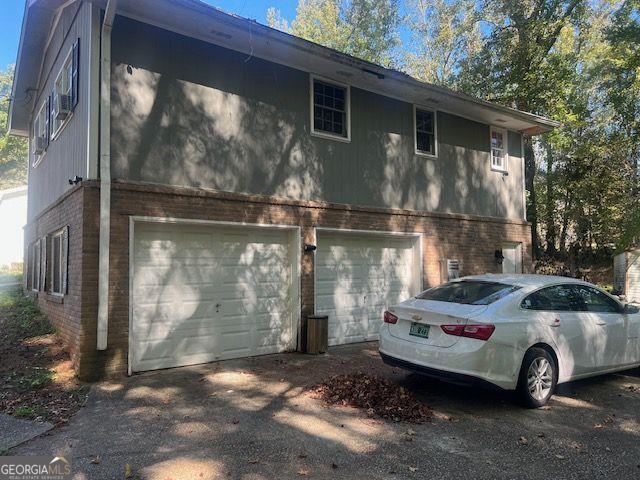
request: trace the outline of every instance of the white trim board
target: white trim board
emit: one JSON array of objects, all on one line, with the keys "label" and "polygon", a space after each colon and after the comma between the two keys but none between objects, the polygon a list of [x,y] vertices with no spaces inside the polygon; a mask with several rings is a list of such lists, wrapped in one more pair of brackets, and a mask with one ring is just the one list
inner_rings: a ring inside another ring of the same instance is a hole
[{"label": "white trim board", "polygon": [[168,217],[129,216],[129,267],[128,278],[129,282],[128,333],[128,357],[127,365],[128,375],[132,374],[133,359],[132,355],[133,335],[133,298],[135,246],[135,223],[151,223],[185,225],[195,225],[216,227],[225,226],[238,228],[284,230],[289,231],[290,248],[292,248],[291,261],[291,294],[292,304],[291,309],[292,315],[291,324],[292,332],[296,332],[296,336],[291,346],[299,349],[301,340],[300,336],[301,328],[301,252],[302,246],[301,227],[296,225],[270,224],[192,219]]}]

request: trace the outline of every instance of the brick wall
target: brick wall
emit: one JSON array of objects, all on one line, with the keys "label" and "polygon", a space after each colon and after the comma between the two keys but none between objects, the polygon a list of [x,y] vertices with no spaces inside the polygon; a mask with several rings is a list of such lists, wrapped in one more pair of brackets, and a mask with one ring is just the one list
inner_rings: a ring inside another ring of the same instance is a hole
[{"label": "brick wall", "polygon": [[[127,369],[129,318],[129,216],[166,217],[251,223],[295,225],[302,227],[303,243],[316,243],[314,227],[423,233],[423,286],[427,287],[441,282],[441,258],[453,258],[461,260],[461,275],[502,271],[494,259],[494,252],[505,242],[522,243],[524,269],[529,272],[531,264],[530,225],[524,222],[459,215],[434,214],[411,211],[353,207],[315,202],[304,202],[260,196],[231,194],[200,189],[114,182],[112,186],[109,319],[108,350],[99,353],[96,349],[98,238],[98,183],[85,182],[69,204],[61,203],[53,209],[68,212],[61,217],[80,219],[80,243],[73,251],[82,258],[81,267],[74,266],[74,282],[82,281],[82,294],[64,302],[65,316],[60,316],[60,307],[39,301],[44,310],[55,314],[71,345],[75,335],[76,368],[82,378],[94,378],[125,374]],[[301,277],[302,314],[312,313],[314,309],[314,274],[313,255],[302,253]]]},{"label": "brick wall", "polygon": [[[25,227],[24,236],[25,246],[36,240],[65,227],[69,226],[68,283],[67,294],[62,298],[51,295],[48,291],[41,291],[35,292],[30,289],[27,293],[33,296],[42,312],[48,316],[60,336],[68,347],[74,364],[80,364],[80,337],[79,333],[82,329],[83,287],[83,265],[84,261],[83,248],[83,241],[85,233],[83,218],[85,207],[85,190],[79,186],[70,190]],[[50,268],[46,270],[46,290],[49,290],[51,275]],[[47,262],[49,266],[51,261],[50,244],[48,244]]]}]

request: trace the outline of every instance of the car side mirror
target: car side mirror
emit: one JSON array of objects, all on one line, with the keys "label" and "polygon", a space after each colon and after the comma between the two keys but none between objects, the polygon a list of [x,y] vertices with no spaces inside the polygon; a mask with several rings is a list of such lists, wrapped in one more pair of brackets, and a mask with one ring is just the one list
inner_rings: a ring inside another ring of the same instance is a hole
[{"label": "car side mirror", "polygon": [[635,314],[639,312],[640,312],[640,308],[638,306],[627,303],[627,304],[624,305],[624,310],[623,310],[625,314]]}]

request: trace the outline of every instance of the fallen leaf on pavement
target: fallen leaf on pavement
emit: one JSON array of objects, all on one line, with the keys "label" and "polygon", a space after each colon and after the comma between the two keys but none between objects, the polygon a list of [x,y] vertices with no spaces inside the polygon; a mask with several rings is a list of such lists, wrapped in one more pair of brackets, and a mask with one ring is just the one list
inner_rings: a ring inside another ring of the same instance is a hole
[{"label": "fallen leaf on pavement", "polygon": [[248,463],[251,464],[258,464],[259,462],[259,460],[255,459],[252,459],[248,460]]},{"label": "fallen leaf on pavement", "polygon": [[101,463],[101,459],[100,456],[96,455],[90,461],[90,463],[95,464],[99,464]]},{"label": "fallen leaf on pavement", "polygon": [[524,446],[528,445],[529,443],[529,441],[527,437],[521,436],[517,441],[519,445]]},{"label": "fallen leaf on pavement", "polygon": [[418,468],[413,466],[409,466],[408,468],[410,472],[415,472],[419,469]]},{"label": "fallen leaf on pavement", "polygon": [[301,476],[308,476],[310,473],[310,471],[306,469],[302,468],[298,470],[297,474]]},{"label": "fallen leaf on pavement", "polygon": [[413,394],[405,388],[390,380],[380,377],[368,375],[362,372],[357,372],[352,374],[332,376],[321,383],[311,387],[310,392],[314,397],[319,398],[328,404],[355,407],[364,409],[368,416],[375,416],[396,422],[403,421],[414,423],[423,423],[432,419],[432,411],[428,406],[413,396]]},{"label": "fallen leaf on pavement", "polygon": [[126,463],[125,468],[125,478],[131,478],[133,475],[132,469],[130,465]]}]

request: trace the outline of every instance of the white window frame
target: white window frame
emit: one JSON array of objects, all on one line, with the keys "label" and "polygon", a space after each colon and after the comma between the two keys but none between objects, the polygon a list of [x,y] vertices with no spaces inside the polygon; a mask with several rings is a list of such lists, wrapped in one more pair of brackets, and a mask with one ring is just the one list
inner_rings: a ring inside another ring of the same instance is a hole
[{"label": "white window frame", "polygon": [[[490,162],[491,170],[503,173],[506,173],[508,169],[507,168],[509,156],[508,153],[508,129],[492,126],[490,128],[489,140],[489,144]],[[502,165],[499,165],[494,162],[492,138],[494,132],[502,134],[503,140],[503,148],[502,146],[503,155],[502,159],[503,159]]]},{"label": "white window frame", "polygon": [[[49,113],[47,110],[48,97],[45,98],[33,122],[32,141],[32,153],[33,157],[32,164],[33,168],[37,167],[45,156],[48,148],[48,144],[47,146],[42,154],[37,154],[36,151],[37,137],[44,136],[46,140],[47,132],[45,131],[46,125],[46,117]],[[36,132],[36,123],[38,127]]]},{"label": "white window frame", "polygon": [[[51,245],[51,250],[49,255],[50,261],[50,283],[49,281],[51,295],[56,296],[63,297],[65,293],[64,290],[64,277],[66,274],[66,269],[64,263],[65,258],[64,254],[64,239],[65,227],[50,234],[49,241]],[[59,254],[58,259],[60,264],[59,267],[59,286],[60,290],[59,292],[55,291],[55,281],[54,277],[55,267],[55,257],[54,253],[55,243],[54,238],[60,237],[59,246]]]},{"label": "white window frame", "polygon": [[31,253],[33,257],[31,277],[31,290],[34,292],[39,292],[41,284],[41,245],[41,240],[39,239],[32,243],[31,249]]},{"label": "white window frame", "polygon": [[[351,141],[351,128],[350,85],[313,74],[309,74],[309,93],[310,115],[310,131],[311,135],[316,137],[335,140],[348,143]],[[346,137],[341,135],[331,133],[315,129],[314,124],[314,82],[315,80],[345,89],[345,107]]]},{"label": "white window frame", "polygon": [[[73,56],[74,50],[72,46],[56,77],[54,84],[55,95],[52,95],[51,116],[50,124],[51,132],[51,140],[56,139],[73,116],[74,109],[70,109],[70,112],[66,118],[62,120],[56,120],[57,109],[57,102],[53,100],[63,94],[71,96],[73,89]],[[60,83],[66,78],[67,83],[66,90],[60,87]]]},{"label": "white window frame", "polygon": [[[438,134],[437,115],[437,111],[433,108],[421,105],[413,104],[413,127],[414,149],[414,153],[419,156],[431,158],[437,158],[438,154]],[[418,149],[417,136],[417,110],[432,112],[433,116],[433,122],[434,148],[434,152],[432,153],[424,151]]]}]

